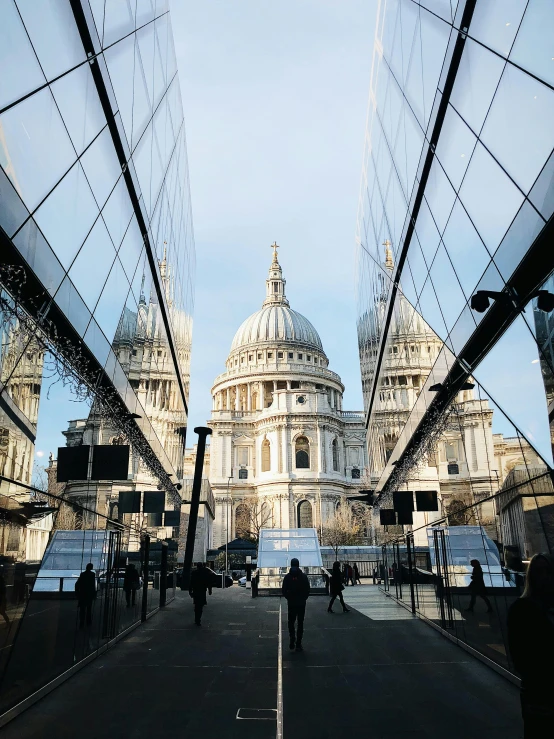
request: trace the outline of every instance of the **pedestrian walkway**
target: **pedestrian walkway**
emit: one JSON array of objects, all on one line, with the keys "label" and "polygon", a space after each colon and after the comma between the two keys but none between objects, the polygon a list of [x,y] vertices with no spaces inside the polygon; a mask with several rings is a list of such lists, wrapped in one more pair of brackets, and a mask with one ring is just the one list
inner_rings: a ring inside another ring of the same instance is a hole
[{"label": "pedestrian walkway", "polygon": [[[100,657],[3,729],[3,739],[95,739],[104,735],[145,739],[166,734],[191,737],[257,739],[276,738],[279,677],[279,598],[250,598],[250,592],[235,586],[224,592],[216,590],[208,602],[200,628],[194,627],[192,603],[187,594],[179,592],[176,601],[133,632],[114,649]],[[375,586],[356,586],[344,591],[351,613],[326,613],[327,598],[311,597],[307,605],[303,653],[289,652],[285,602],[282,606],[282,725],[284,738],[329,739],[339,732],[376,739],[456,739],[461,738],[518,739],[522,737],[518,691],[514,686],[383,595]],[[267,709],[267,713],[250,713],[246,709]]]}]

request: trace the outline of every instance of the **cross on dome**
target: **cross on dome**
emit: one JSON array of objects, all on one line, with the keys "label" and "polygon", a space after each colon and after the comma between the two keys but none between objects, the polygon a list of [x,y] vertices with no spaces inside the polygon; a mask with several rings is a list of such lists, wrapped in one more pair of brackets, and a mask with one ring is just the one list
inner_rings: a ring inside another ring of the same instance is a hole
[{"label": "cross on dome", "polygon": [[279,263],[276,249],[280,248],[276,241],[270,246],[273,250],[273,258],[269,270],[268,278],[266,281],[266,298],[263,304],[264,306],[269,305],[282,304],[288,306],[289,304],[285,294],[285,287],[286,281],[283,277],[282,273],[282,269]]}]

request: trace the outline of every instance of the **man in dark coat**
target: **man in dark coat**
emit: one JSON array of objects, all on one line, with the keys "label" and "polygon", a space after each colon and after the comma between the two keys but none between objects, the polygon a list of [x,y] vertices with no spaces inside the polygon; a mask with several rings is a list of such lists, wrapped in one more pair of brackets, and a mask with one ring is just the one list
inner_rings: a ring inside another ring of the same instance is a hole
[{"label": "man in dark coat", "polygon": [[209,573],[205,570],[202,561],[196,564],[197,569],[191,572],[189,584],[189,595],[193,598],[195,617],[195,624],[200,627],[203,608],[207,603],[206,596],[206,591],[210,588]]},{"label": "man in dark coat", "polygon": [[75,586],[75,590],[77,594],[79,611],[79,627],[84,629],[85,621],[85,615],[87,625],[92,624],[92,604],[96,597],[96,577],[92,563],[87,563],[85,571],[80,574]]},{"label": "man in dark coat", "polygon": [[134,564],[132,563],[126,565],[123,582],[123,589],[125,593],[127,607],[135,606],[136,593],[140,585],[140,580],[138,572]]},{"label": "man in dark coat", "polygon": [[[303,626],[304,622],[306,602],[310,592],[310,586],[308,578],[299,567],[299,560],[296,558],[292,558],[289,572],[284,576],[282,587],[282,595],[286,598],[288,605],[288,625],[290,641],[289,646],[291,650],[302,651]],[[298,619],[298,625],[297,632],[295,635],[295,623]]]}]

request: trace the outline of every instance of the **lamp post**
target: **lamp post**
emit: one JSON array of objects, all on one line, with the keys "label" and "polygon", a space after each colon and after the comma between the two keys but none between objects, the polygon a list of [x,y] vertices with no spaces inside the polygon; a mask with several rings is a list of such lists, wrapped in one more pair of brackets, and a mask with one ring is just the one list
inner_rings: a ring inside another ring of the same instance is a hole
[{"label": "lamp post", "polygon": [[197,522],[201,491],[204,458],[207,436],[212,434],[212,430],[207,427],[197,427],[193,429],[198,436],[197,454],[196,458],[190,506],[189,518],[181,585],[181,589],[184,590],[188,588],[193,557]]},{"label": "lamp post", "polygon": [[228,548],[229,526],[229,506],[230,502],[229,495],[230,495],[229,490],[230,480],[234,478],[232,474],[228,477],[227,488],[227,493],[226,516],[226,532],[225,555],[225,574],[228,575]]}]

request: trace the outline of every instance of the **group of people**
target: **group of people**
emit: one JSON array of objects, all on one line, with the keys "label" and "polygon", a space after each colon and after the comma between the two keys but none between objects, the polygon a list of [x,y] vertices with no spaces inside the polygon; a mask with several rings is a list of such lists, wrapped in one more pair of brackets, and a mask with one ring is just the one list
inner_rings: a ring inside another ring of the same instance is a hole
[{"label": "group of people", "polygon": [[342,565],[342,580],[344,585],[348,586],[349,584],[353,586],[357,584],[361,584],[360,575],[358,567],[355,562],[352,566],[348,561]]},{"label": "group of people", "polygon": [[[93,604],[97,596],[97,585],[96,576],[93,563],[88,563],[85,570],[80,575],[75,585],[75,590],[77,597],[77,601],[79,612],[79,628],[85,628],[85,623],[90,626],[92,622],[92,616]],[[140,586],[140,576],[133,562],[126,565],[123,580],[123,590],[125,594],[126,604],[128,608],[135,606],[136,600],[136,593]]]}]

